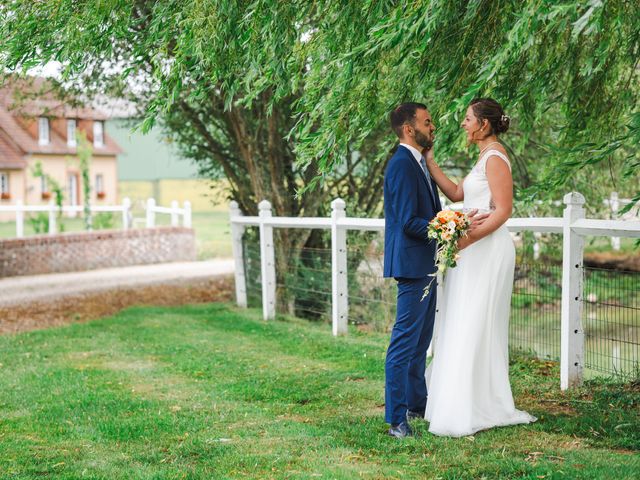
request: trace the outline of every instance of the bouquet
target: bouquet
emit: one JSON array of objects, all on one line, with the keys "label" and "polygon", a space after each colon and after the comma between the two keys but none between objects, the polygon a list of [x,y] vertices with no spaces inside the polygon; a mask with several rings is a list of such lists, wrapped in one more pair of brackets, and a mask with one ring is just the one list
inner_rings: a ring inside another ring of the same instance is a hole
[{"label": "bouquet", "polygon": [[438,273],[443,273],[449,268],[455,267],[459,258],[457,240],[467,235],[467,231],[471,223],[466,215],[460,212],[449,210],[441,210],[428,225],[427,236],[431,239],[436,239],[438,245],[435,263],[438,269],[428,276],[433,277],[424,289],[422,300],[429,294],[431,285]]}]

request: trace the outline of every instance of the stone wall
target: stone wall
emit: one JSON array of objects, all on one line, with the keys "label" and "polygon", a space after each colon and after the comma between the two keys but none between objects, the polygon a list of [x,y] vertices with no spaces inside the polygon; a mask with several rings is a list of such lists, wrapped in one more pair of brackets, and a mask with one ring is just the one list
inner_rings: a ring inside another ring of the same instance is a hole
[{"label": "stone wall", "polygon": [[114,267],[182,261],[192,261],[196,259],[195,233],[193,229],[180,227],[157,227],[124,231],[115,230],[49,235],[40,235],[22,238],[0,239],[0,277],[81,271]]}]

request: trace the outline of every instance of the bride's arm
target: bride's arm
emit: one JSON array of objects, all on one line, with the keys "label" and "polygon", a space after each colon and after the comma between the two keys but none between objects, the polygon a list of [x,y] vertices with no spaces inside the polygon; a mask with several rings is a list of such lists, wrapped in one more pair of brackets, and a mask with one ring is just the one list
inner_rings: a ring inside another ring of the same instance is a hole
[{"label": "bride's arm", "polygon": [[486,167],[486,173],[495,209],[489,216],[484,223],[473,230],[469,232],[468,236],[459,240],[458,245],[460,249],[464,248],[497,230],[501,226],[510,218],[513,206],[513,184],[511,172],[506,163],[500,158],[496,156],[492,156],[487,160]]},{"label": "bride's arm", "polygon": [[442,192],[453,202],[459,202],[464,200],[464,195],[461,181],[458,185],[449,179],[435,162],[433,152],[433,148],[427,152],[425,156],[428,170],[430,174]]}]

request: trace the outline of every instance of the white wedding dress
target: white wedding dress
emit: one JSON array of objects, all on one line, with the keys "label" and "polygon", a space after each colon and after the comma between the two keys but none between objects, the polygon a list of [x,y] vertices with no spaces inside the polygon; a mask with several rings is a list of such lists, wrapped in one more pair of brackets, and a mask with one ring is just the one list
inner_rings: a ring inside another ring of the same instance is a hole
[{"label": "white wedding dress", "polygon": [[[428,395],[425,417],[430,423],[429,432],[438,435],[456,437],[466,436],[487,428],[533,422],[537,418],[515,408],[508,376],[508,330],[515,261],[515,249],[507,227],[503,225],[495,231],[461,251],[457,267],[448,270],[445,277],[442,313],[436,321],[433,342],[433,359],[426,372]],[[510,166],[507,156],[496,150],[488,150],[463,182],[465,212],[474,209],[487,213],[493,209],[491,194],[486,175],[486,162],[491,155],[499,156]]]}]

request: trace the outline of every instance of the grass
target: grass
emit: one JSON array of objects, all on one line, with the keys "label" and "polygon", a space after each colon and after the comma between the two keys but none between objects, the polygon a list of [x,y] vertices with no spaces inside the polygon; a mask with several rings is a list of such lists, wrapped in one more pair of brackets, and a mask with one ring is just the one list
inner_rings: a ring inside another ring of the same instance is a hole
[{"label": "grass", "polygon": [[173,308],[132,308],[104,320],[53,329],[0,337],[0,479],[54,478],[59,479],[208,479],[253,478],[265,479],[438,478],[637,478],[640,467],[639,385],[614,383],[604,380],[590,381],[583,388],[566,394],[559,391],[557,365],[520,357],[512,363],[511,378],[517,404],[540,418],[536,424],[490,430],[461,440],[430,436],[423,421],[414,423],[419,436],[400,442],[386,436],[383,420],[383,364],[388,335],[353,331],[346,337],[333,339],[326,324],[315,324],[288,317],[263,323],[257,310],[240,311],[223,303]]}]

